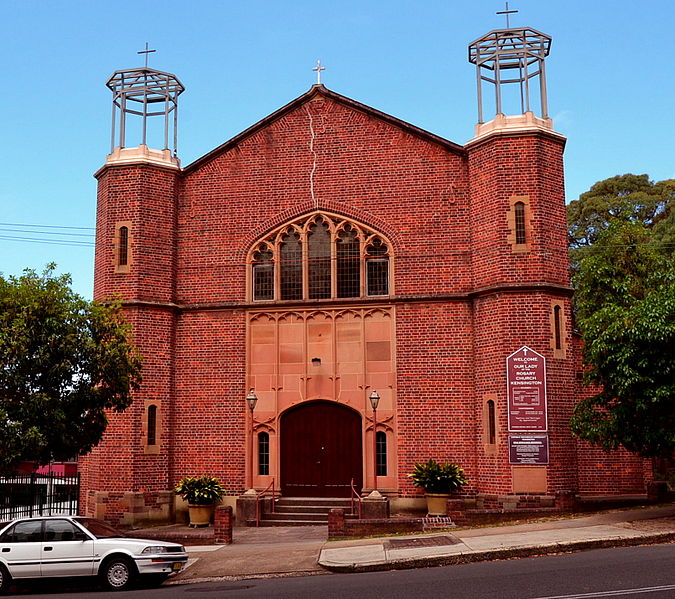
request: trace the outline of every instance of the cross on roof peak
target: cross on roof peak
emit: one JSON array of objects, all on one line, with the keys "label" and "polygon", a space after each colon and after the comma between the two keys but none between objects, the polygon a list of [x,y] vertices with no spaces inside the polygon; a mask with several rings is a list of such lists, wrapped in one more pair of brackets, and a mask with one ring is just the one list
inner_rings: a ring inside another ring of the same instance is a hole
[{"label": "cross on roof peak", "polygon": [[517,10],[509,10],[509,5],[508,1],[506,2],[505,3],[505,10],[496,12],[496,14],[504,14],[506,18],[506,25],[507,29],[510,28],[510,22],[509,15],[512,14],[520,12]]},{"label": "cross on roof peak", "polygon": [[316,65],[312,70],[317,72],[317,84],[321,85],[321,71],[326,69],[326,67],[321,66],[321,61],[317,59]]},{"label": "cross on roof peak", "polygon": [[145,44],[145,50],[136,52],[139,54],[145,54],[145,68],[149,67],[148,66],[148,57],[149,53],[153,53],[157,51],[155,49],[149,50],[149,45],[147,41]]}]

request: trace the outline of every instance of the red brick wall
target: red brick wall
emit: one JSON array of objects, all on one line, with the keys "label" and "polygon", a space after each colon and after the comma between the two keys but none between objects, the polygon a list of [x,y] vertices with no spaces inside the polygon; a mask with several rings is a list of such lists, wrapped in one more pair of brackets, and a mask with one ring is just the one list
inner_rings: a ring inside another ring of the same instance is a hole
[{"label": "red brick wall", "polygon": [[[396,289],[399,294],[419,293],[421,283],[425,292],[467,291],[470,281],[466,252],[469,244],[469,218],[466,201],[466,167],[463,156],[333,101],[319,98],[293,111],[197,169],[185,174],[179,202],[179,244],[178,297],[181,302],[241,301],[245,296],[244,257],[252,242],[263,233],[291,217],[319,207],[352,216],[379,229],[394,242],[396,250]],[[311,194],[310,177],[315,157],[317,164],[314,174],[314,201]],[[314,129],[314,154],[309,150]],[[424,284],[430,279],[435,282],[431,289]]]},{"label": "red brick wall", "polygon": [[[245,489],[246,439],[246,255],[253,242],[270,229],[302,213],[322,208],[360,220],[386,235],[394,245],[396,325],[398,482],[401,495],[417,494],[408,477],[415,463],[430,458],[462,464],[471,483],[466,491],[500,495],[512,493],[511,469],[508,464],[505,357],[526,344],[547,358],[551,460],[547,493],[577,488],[577,448],[566,426],[578,393],[578,351],[572,347],[562,161],[563,140],[545,133],[493,136],[469,145],[466,151],[395,125],[319,93],[227,148],[180,172],[144,165],[106,167],[99,176],[95,297],[104,299],[121,293],[141,352],[145,355],[143,388],[125,415],[113,415],[104,442],[82,464],[84,490],[160,490],[169,488],[183,475],[215,474],[232,494]],[[513,196],[528,196],[528,252],[513,252],[508,216]],[[144,407],[149,400],[160,402],[162,430],[159,454],[145,452],[141,437]],[[487,455],[483,447],[482,404],[485,393],[497,396],[498,442],[495,455]],[[114,272],[114,224],[130,220],[132,262],[128,274]],[[555,357],[551,345],[551,301],[562,301],[565,315],[563,336],[569,350],[564,357]],[[580,461],[582,489],[591,489],[592,455],[583,447]],[[596,488],[611,492],[617,472],[613,470],[595,476]],[[620,486],[628,488],[638,479],[631,476]],[[613,458],[620,469],[628,461]]]}]

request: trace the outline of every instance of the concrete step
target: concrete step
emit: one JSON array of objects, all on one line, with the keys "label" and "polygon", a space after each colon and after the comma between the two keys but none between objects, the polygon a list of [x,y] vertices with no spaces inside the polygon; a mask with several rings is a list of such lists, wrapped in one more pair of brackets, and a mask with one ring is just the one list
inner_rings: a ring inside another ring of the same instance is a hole
[{"label": "concrete step", "polygon": [[350,511],[350,506],[324,506],[302,505],[285,505],[275,504],[275,513],[296,513],[300,512],[305,513],[311,513],[327,515],[330,510],[336,507]]},{"label": "concrete step", "polygon": [[341,508],[348,512],[351,508],[351,500],[343,498],[316,498],[294,497],[281,497],[275,501],[275,512],[261,514],[260,526],[320,526],[327,525],[329,510],[335,508]]},{"label": "concrete step", "polygon": [[338,498],[291,498],[283,497],[276,500],[276,505],[283,506],[310,506],[332,508],[338,507],[343,508],[349,508],[351,504],[350,499]]},{"label": "concrete step", "polygon": [[[311,520],[260,520],[260,527],[288,526],[325,526],[327,523]],[[255,526],[255,521],[249,521],[248,524],[250,526]]]},{"label": "concrete step", "polygon": [[327,523],[327,514],[317,513],[294,512],[290,513],[280,513],[277,511],[274,513],[269,513],[263,514],[262,519],[267,520],[271,519],[278,520],[283,520],[287,521],[291,520],[312,521]]}]

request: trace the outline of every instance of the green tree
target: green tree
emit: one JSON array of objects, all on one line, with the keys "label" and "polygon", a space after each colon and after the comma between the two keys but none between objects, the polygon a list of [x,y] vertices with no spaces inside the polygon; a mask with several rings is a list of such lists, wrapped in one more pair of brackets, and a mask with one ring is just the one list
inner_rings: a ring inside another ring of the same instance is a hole
[{"label": "green tree", "polygon": [[624,174],[615,176],[596,183],[590,189],[568,205],[567,213],[569,246],[573,272],[577,272],[581,261],[593,252],[599,236],[613,222],[639,223],[650,229],[654,228],[655,234],[663,238],[664,242],[672,243],[673,220],[672,201],[675,196],[675,179],[653,183],[647,175]]},{"label": "green tree", "polygon": [[29,269],[20,277],[0,278],[0,473],[11,473],[20,461],[31,460],[43,465],[52,460],[63,460],[87,453],[99,442],[107,423],[106,410],[122,411],[130,405],[132,391],[140,385],[141,357],[129,341],[130,329],[122,320],[120,306],[86,301],[71,290],[69,275],[55,276],[55,265],[49,265],[41,275]]},{"label": "green tree", "polygon": [[595,385],[601,391],[577,404],[572,421],[572,429],[575,434],[608,450],[622,446],[644,457],[667,457],[675,454],[675,258],[645,224],[628,222],[623,219],[610,219],[605,229],[594,236],[593,251],[582,258],[574,282],[576,289],[575,306],[577,322],[583,336],[587,383]]}]

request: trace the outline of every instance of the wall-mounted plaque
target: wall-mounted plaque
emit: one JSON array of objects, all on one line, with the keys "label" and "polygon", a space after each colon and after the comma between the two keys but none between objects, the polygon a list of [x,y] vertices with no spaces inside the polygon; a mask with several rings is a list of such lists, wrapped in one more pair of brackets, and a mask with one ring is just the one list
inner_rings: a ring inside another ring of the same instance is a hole
[{"label": "wall-mounted plaque", "polygon": [[548,431],[547,424],[546,367],[544,356],[525,346],[506,358],[508,410],[508,432],[544,432]]},{"label": "wall-mounted plaque", "polygon": [[509,463],[515,465],[547,465],[549,462],[549,439],[548,435],[540,435],[509,435]]}]

